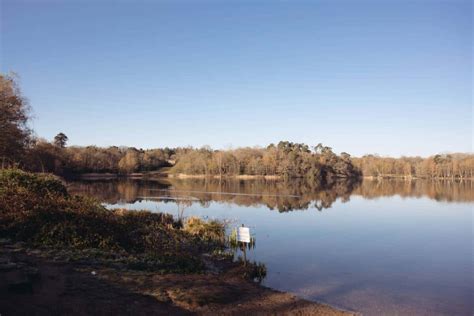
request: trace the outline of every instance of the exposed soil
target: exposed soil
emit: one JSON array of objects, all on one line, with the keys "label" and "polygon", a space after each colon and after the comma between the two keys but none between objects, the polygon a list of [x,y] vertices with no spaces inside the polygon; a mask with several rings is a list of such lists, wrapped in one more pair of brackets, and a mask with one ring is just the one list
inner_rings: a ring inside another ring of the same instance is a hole
[{"label": "exposed soil", "polygon": [[160,315],[179,315],[183,314],[214,315],[248,314],[253,315],[352,315],[352,313],[337,310],[329,306],[299,299],[290,294],[271,290],[243,278],[236,267],[220,273],[196,274],[183,275],[179,274],[168,274],[162,275],[148,272],[112,269],[98,266],[62,261],[42,256],[40,250],[28,250],[21,244],[2,244],[0,248],[0,315],[7,315],[136,315],[149,314]]}]

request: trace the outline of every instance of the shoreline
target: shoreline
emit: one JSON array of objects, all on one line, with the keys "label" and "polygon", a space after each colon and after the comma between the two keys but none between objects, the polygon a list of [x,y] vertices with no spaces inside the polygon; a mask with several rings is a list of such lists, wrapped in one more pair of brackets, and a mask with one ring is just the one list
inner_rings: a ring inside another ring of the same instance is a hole
[{"label": "shoreline", "polygon": [[163,178],[186,179],[220,179],[218,178],[227,179],[252,180],[260,179],[271,180],[280,180],[284,178],[277,175],[225,175],[221,176],[217,175],[204,175],[182,174],[181,173],[175,174],[164,172],[154,171],[152,172],[144,172],[127,174],[109,173],[88,173],[78,174],[71,177],[71,179],[88,180],[97,180],[118,179],[122,178],[129,179],[150,179]]},{"label": "shoreline", "polygon": [[474,179],[474,178],[470,177],[463,178],[443,177],[418,177],[412,176],[392,175],[382,175],[378,176],[364,176],[360,177],[363,179],[370,180],[382,180],[395,179],[408,181],[417,180],[429,180],[433,181],[434,180],[438,181],[442,180],[447,181],[473,181]]},{"label": "shoreline", "polygon": [[238,266],[219,272],[211,271],[201,274],[160,274],[151,272],[103,267],[94,260],[78,263],[63,257],[52,257],[48,250],[37,248],[28,248],[22,243],[13,243],[2,240],[0,250],[0,309],[7,314],[13,313],[28,314],[54,313],[79,315],[108,313],[117,314],[140,314],[149,313],[161,315],[214,314],[234,314],[238,313],[251,314],[314,315],[338,316],[359,314],[341,309],[322,303],[314,302],[299,298],[289,293],[274,290],[241,277]]},{"label": "shoreline", "polygon": [[216,175],[201,175],[185,174],[179,173],[177,174],[168,174],[169,179],[170,178],[185,179],[191,178],[204,179],[206,178],[217,179],[223,178],[221,179],[227,179],[232,178],[230,179],[251,180],[257,179],[274,180],[280,180],[284,178],[282,176],[274,175],[222,175],[224,176]]},{"label": "shoreline", "polygon": [[[0,232],[0,310],[2,314],[23,314],[84,315],[107,314],[113,315],[148,314],[169,315],[204,314],[208,315],[221,314],[353,315],[330,306],[298,298],[294,295],[273,290],[260,285],[267,273],[264,263],[254,262],[239,257],[235,261],[233,239],[227,235],[225,222],[191,217],[186,220],[173,218],[170,214],[120,209],[107,210],[96,200],[71,195],[59,179],[50,175],[28,173],[20,170],[8,170],[0,172]],[[26,201],[20,204],[11,202],[17,200]]]},{"label": "shoreline", "polygon": [[[283,180],[284,177],[276,175],[209,175],[173,173],[157,171],[153,171],[149,172],[140,172],[128,174],[108,173],[89,173],[77,174],[68,178],[72,179],[83,180],[98,180],[121,179],[163,179],[167,178],[178,179],[225,179],[248,180]],[[359,179],[366,180],[386,180],[395,179],[407,181],[419,180],[442,181],[474,181],[474,178],[469,177],[465,178],[440,177],[434,178],[426,178],[410,176],[392,175],[383,175],[379,176],[363,176]],[[339,178],[342,180],[352,178]]]}]

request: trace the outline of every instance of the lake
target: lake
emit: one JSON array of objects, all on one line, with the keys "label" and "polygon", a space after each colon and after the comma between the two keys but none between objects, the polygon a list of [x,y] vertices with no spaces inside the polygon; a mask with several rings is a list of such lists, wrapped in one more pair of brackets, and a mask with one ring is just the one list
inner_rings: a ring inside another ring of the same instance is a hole
[{"label": "lake", "polygon": [[474,182],[431,181],[425,180],[364,180],[361,184],[341,182],[325,187],[301,181],[228,180],[206,179],[165,179],[158,181],[116,179],[110,180],[70,182],[69,188],[71,192],[95,196],[109,207],[166,212],[182,217],[194,216],[231,220],[231,228],[246,224],[256,239],[256,247],[247,253],[248,258],[266,264],[267,272],[263,285],[337,307],[361,312],[366,315],[473,315],[473,247],[472,243],[474,194]]}]

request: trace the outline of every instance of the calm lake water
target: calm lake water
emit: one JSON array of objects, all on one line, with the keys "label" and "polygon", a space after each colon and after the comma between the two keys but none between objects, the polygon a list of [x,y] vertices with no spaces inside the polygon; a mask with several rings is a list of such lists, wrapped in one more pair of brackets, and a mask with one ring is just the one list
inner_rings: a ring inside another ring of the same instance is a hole
[{"label": "calm lake water", "polygon": [[247,225],[256,239],[256,247],[247,254],[250,259],[264,263],[268,270],[263,284],[275,289],[292,292],[298,296],[371,315],[473,315],[473,247],[472,243],[474,194],[474,182],[375,180],[366,180],[361,184],[337,183],[328,189],[298,181],[287,182],[236,180],[223,181],[198,179],[178,180],[167,179],[162,181],[114,180],[69,183],[70,190],[76,193],[93,195],[109,206],[131,209],[144,209],[186,216],[196,215],[211,218],[232,220],[231,226]]}]

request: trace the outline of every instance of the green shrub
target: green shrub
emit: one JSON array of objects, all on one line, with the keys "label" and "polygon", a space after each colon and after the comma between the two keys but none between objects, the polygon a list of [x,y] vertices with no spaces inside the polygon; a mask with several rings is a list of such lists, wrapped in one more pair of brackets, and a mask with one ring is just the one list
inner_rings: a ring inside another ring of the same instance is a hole
[{"label": "green shrub", "polygon": [[188,221],[188,225],[183,229],[180,221],[176,221],[171,215],[144,211],[108,210],[97,201],[91,198],[69,195],[65,187],[58,178],[48,175],[34,174],[16,170],[0,170],[0,237],[12,239],[38,245],[81,250],[88,249],[97,249],[105,251],[115,251],[128,254],[130,258],[129,262],[131,267],[178,272],[196,272],[202,270],[201,254],[223,247],[224,226],[216,221],[207,222],[195,219]]},{"label": "green shrub", "polygon": [[0,190],[8,188],[15,188],[15,190],[26,190],[38,195],[52,195],[67,196],[67,192],[66,188],[60,180],[55,176],[47,174],[38,174],[34,175],[30,173],[17,169],[4,169],[0,171]]}]

